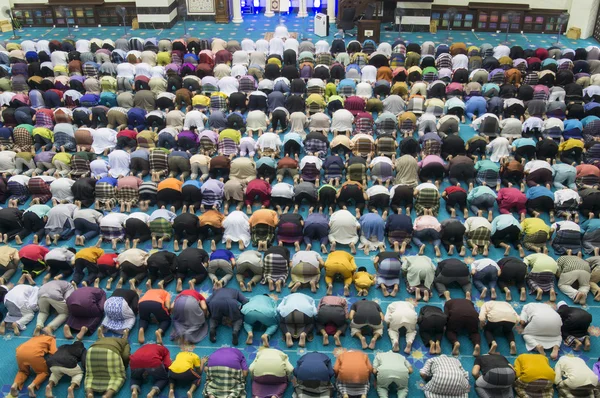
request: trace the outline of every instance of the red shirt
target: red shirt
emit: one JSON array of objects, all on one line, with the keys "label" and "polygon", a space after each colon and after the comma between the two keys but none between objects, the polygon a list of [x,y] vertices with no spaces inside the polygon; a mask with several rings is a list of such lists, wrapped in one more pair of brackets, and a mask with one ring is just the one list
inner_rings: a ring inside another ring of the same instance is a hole
[{"label": "red shirt", "polygon": [[198,302],[202,301],[205,301],[205,298],[200,294],[196,291],[191,289],[185,289],[187,290],[183,290],[177,297],[184,296],[190,296],[196,298]]},{"label": "red shirt", "polygon": [[20,258],[24,258],[35,261],[43,261],[45,256],[49,251],[49,249],[45,247],[38,245],[34,244],[30,244],[25,246],[20,249],[18,253]]},{"label": "red shirt", "polygon": [[137,135],[137,132],[133,130],[125,129],[118,132],[117,137],[117,138],[122,137],[126,137],[132,139],[136,139]]},{"label": "red shirt", "polygon": [[450,186],[446,188],[445,191],[447,194],[451,194],[457,192],[461,192],[466,193],[466,190],[461,187],[457,186]]},{"label": "red shirt", "polygon": [[98,258],[97,263],[97,265],[103,265],[112,267],[116,266],[116,260],[118,256],[118,254],[114,253],[106,253]]},{"label": "red shirt", "polygon": [[161,366],[161,365],[167,368],[171,365],[170,353],[168,349],[161,345],[153,344],[145,344],[130,356],[130,362],[129,364],[131,369],[142,368],[156,368]]}]

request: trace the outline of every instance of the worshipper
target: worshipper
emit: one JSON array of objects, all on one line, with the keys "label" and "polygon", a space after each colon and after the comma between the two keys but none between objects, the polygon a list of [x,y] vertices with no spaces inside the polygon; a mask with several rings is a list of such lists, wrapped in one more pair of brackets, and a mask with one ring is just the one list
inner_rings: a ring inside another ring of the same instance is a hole
[{"label": "worshipper", "polygon": [[516,358],[514,366],[516,378],[514,386],[517,397],[522,398],[528,398],[533,395],[546,396],[553,396],[554,392],[553,386],[555,379],[555,373],[550,365],[547,357],[540,354],[521,354]]},{"label": "worshipper", "polygon": [[146,283],[146,288],[151,289],[153,283],[158,280],[158,285],[159,289],[163,289],[165,285],[169,284],[170,282],[174,280],[174,273],[177,268],[177,257],[174,253],[164,250],[159,251],[155,251],[147,258],[147,268],[149,277]]},{"label": "worshipper", "polygon": [[292,293],[296,292],[300,288],[310,286],[311,292],[316,293],[318,287],[318,283],[320,279],[320,273],[325,264],[320,254],[314,251],[308,250],[300,250],[295,253],[291,260],[290,270],[291,280],[289,286]]},{"label": "worshipper", "polygon": [[295,378],[294,389],[296,396],[330,396],[333,392],[333,386],[331,379],[334,375],[333,367],[330,358],[325,354],[318,352],[310,352],[305,354],[297,360],[296,366],[292,372]]},{"label": "worshipper", "polygon": [[23,213],[23,229],[15,237],[15,243],[22,244],[25,237],[33,233],[33,243],[38,244],[40,240],[45,236],[45,225],[47,221],[47,213],[52,209],[46,205],[30,205]]},{"label": "worshipper", "polygon": [[172,309],[172,327],[170,339],[175,341],[179,341],[187,344],[192,343],[197,343],[206,337],[208,330],[206,319],[208,315],[208,308],[204,297],[194,290],[191,289],[187,290],[183,290],[175,299]]},{"label": "worshipper", "polygon": [[592,254],[596,256],[600,254],[600,219],[594,218],[588,218],[580,224],[582,236],[582,249],[585,254]]},{"label": "worshipper", "polygon": [[[77,287],[80,283],[84,286],[96,285],[102,279],[99,265],[97,263],[99,258],[105,253],[104,250],[94,246],[81,249],[74,255],[74,268],[72,280],[73,287]],[[84,270],[88,270],[88,277],[84,281]],[[106,273],[102,272],[102,276],[104,277]]]},{"label": "worshipper", "polygon": [[[75,289],[69,282],[62,280],[53,280],[44,284],[38,291],[38,303],[39,311],[36,322],[36,327],[34,331],[34,336],[38,335],[42,332],[47,335],[52,336],[54,332],[65,323],[69,315],[66,301]],[[49,317],[51,307],[55,310],[57,314],[46,326],[46,321]]]},{"label": "worshipper", "polygon": [[293,293],[284,297],[277,307],[280,319],[280,327],[285,337],[287,348],[293,346],[293,339],[298,339],[298,345],[303,348],[306,344],[306,340],[312,337],[317,309],[313,298],[301,293]]},{"label": "worshipper", "polygon": [[119,254],[116,260],[117,266],[116,266],[119,270],[119,277],[116,288],[121,288],[126,279],[129,283],[131,289],[135,290],[137,285],[139,285],[147,275],[147,260],[150,254],[138,248],[133,248],[124,251]]},{"label": "worshipper", "polygon": [[482,326],[489,348],[489,354],[495,354],[498,346],[494,335],[498,330],[505,336],[509,343],[511,355],[516,355],[516,344],[514,338],[513,328],[518,324],[520,320],[518,315],[510,304],[506,302],[492,301],[487,301],[482,306],[479,313],[479,320]]},{"label": "worshipper", "polygon": [[261,341],[264,347],[269,347],[269,340],[277,330],[279,322],[279,318],[276,301],[271,297],[267,295],[253,296],[242,308],[241,312],[244,316],[244,328],[248,335],[246,342],[247,345],[252,344],[253,336],[253,329],[256,324],[265,330],[261,337]]},{"label": "worshipper", "polygon": [[420,371],[420,375],[426,383],[423,388],[427,398],[433,398],[441,396],[467,397],[470,387],[468,373],[462,366],[461,362],[458,359],[442,355],[441,356],[428,359]]},{"label": "worshipper", "polygon": [[465,294],[465,298],[469,300],[471,299],[471,280],[468,266],[463,262],[458,259],[449,258],[439,262],[435,270],[435,277],[433,282],[440,297],[444,297],[446,300],[450,300],[450,291],[448,290],[448,286],[454,284],[459,285]]},{"label": "worshipper", "polygon": [[545,355],[544,349],[552,349],[550,359],[557,360],[561,343],[561,329],[562,321],[560,316],[550,305],[543,303],[528,303],[522,307],[520,316],[521,320],[521,324],[524,328],[522,334],[528,351],[536,350],[540,354]]},{"label": "worshipper", "polygon": [[98,330],[98,337],[104,336],[105,331],[127,337],[135,324],[136,318],[139,308],[139,298],[138,291],[127,289],[115,289],[111,297],[106,300],[104,306],[104,318],[101,325]]},{"label": "worshipper", "polygon": [[490,222],[493,220],[493,210],[494,204],[497,199],[497,195],[490,187],[486,186],[477,186],[468,192],[467,199],[467,204],[469,208],[472,212],[480,217],[482,216],[484,211],[487,211],[487,217]]},{"label": "worshipper", "polygon": [[223,236],[222,240],[226,245],[226,249],[231,249],[231,242],[238,242],[239,249],[243,250],[250,245],[251,239],[249,217],[241,211],[235,210],[227,215],[222,222],[223,232]]},{"label": "worshipper", "polygon": [[[263,263],[261,254],[257,251],[251,250],[245,250],[237,257],[236,262],[237,266],[236,279],[242,292],[252,291],[252,285],[256,286],[262,279],[262,271]],[[245,276],[250,276],[251,278],[246,285],[244,281]]]},{"label": "worshipper", "polygon": [[[151,235],[152,233],[148,224],[150,216],[147,213],[140,211],[129,214],[124,224],[125,230],[125,248],[127,249],[131,248],[133,243],[133,248],[136,248],[138,243],[142,243],[151,239]],[[141,210],[141,204],[139,209]]]},{"label": "worshipper", "polygon": [[367,272],[366,267],[359,267],[353,275],[354,284],[357,291],[357,296],[367,296],[370,288],[372,286],[375,284],[375,276]]},{"label": "worshipper", "polygon": [[56,340],[54,336],[37,336],[31,338],[17,347],[15,351],[18,371],[10,388],[10,397],[18,397],[21,390],[29,377],[32,369],[35,374],[35,378],[27,387],[27,392],[30,397],[35,397],[40,386],[49,377],[49,371],[45,356],[49,354],[51,355],[57,353]]},{"label": "worshipper", "polygon": [[[375,349],[375,345],[377,341],[383,334],[383,325],[384,315],[379,305],[375,302],[364,299],[357,301],[351,306],[348,318],[350,320],[351,334],[352,337],[356,337],[360,340],[363,349]],[[369,344],[367,344],[366,338],[363,336],[368,332],[372,333],[372,338]]]},{"label": "worshipper", "polygon": [[384,320],[388,328],[388,332],[392,345],[392,351],[398,352],[400,348],[399,343],[399,338],[400,332],[404,331],[406,338],[406,346],[404,350],[406,354],[410,353],[416,334],[417,314],[414,306],[411,302],[396,301],[389,304],[386,310]]},{"label": "worshipper", "polygon": [[171,312],[171,297],[170,293],[163,289],[148,289],[145,293],[139,300],[139,306],[138,304],[140,322],[138,334],[138,341],[141,346],[145,341],[145,331],[148,327],[149,324],[154,318],[159,324],[158,328],[155,333],[157,344],[162,344],[162,337],[171,324],[170,310]]},{"label": "worshipper", "polygon": [[257,351],[254,361],[250,365],[248,369],[252,379],[252,396],[263,398],[283,398],[294,368],[285,353],[279,350],[270,348],[262,348]]},{"label": "worshipper", "polygon": [[489,220],[483,217],[477,216],[475,217],[470,217],[465,220],[465,236],[468,244],[472,251],[472,256],[476,256],[482,248],[482,255],[487,256],[488,254],[491,234],[492,226]]},{"label": "worshipper", "polygon": [[413,226],[413,235],[412,239],[414,244],[419,248],[419,255],[423,255],[426,247],[425,243],[422,241],[430,241],[434,248],[436,257],[441,257],[441,252],[439,248],[441,242],[440,237],[441,225],[435,216],[428,215],[420,215],[415,220]]},{"label": "worshipper", "polygon": [[49,252],[48,248],[35,244],[24,246],[20,249],[18,255],[19,259],[23,265],[22,274],[17,283],[18,284],[24,283],[26,280],[30,285],[35,285],[33,278],[38,276],[48,268],[45,263],[44,259]]},{"label": "worshipper", "polygon": [[206,300],[209,311],[211,315],[209,322],[209,333],[210,341],[214,343],[216,339],[217,328],[220,324],[224,324],[225,317],[230,321],[233,329],[232,336],[232,344],[237,346],[239,334],[243,324],[243,316],[240,310],[241,306],[247,303],[248,299],[236,290],[228,288],[221,288],[214,291],[212,295]]},{"label": "worshipper", "polygon": [[200,386],[202,379],[202,369],[206,361],[203,357],[202,361],[194,352],[183,351],[178,354],[169,367],[168,377],[169,385],[169,395],[174,397],[174,392],[176,385],[180,382],[191,382],[191,385],[188,391],[188,396],[192,396],[196,389]]},{"label": "worshipper", "polygon": [[514,284],[520,293],[520,301],[526,301],[526,288],[525,288],[527,269],[527,265],[520,259],[513,257],[504,257],[497,262],[498,265],[501,271],[498,281],[498,287],[505,292],[505,301],[512,301],[512,295],[508,284]]},{"label": "worshipper", "polygon": [[44,261],[50,271],[44,276],[43,281],[45,283],[51,279],[49,278],[59,279],[70,276],[73,272],[73,268],[76,250],[73,248],[62,247],[50,250],[44,257]]},{"label": "worshipper", "polygon": [[325,272],[325,280],[327,287],[327,293],[328,295],[332,294],[333,288],[333,280],[339,275],[343,279],[344,287],[344,295],[348,297],[350,293],[349,288],[353,280],[353,276],[357,268],[354,258],[352,255],[344,251],[332,251],[328,256],[324,264]]},{"label": "worshipper", "polygon": [[370,376],[373,371],[373,367],[367,354],[361,351],[353,350],[345,351],[338,355],[333,369],[336,377],[336,389],[343,397],[356,396],[366,397],[370,388]]},{"label": "worshipper", "polygon": [[207,268],[209,259],[209,256],[207,252],[200,248],[187,247],[179,255],[177,261],[177,269],[175,275],[177,280],[176,291],[181,292],[184,279],[188,273],[192,273],[193,275],[189,282],[189,287],[193,290],[196,284],[201,284],[208,276]]},{"label": "worshipper", "polygon": [[356,254],[356,244],[359,240],[358,231],[360,228],[360,223],[347,209],[341,209],[332,214],[329,221],[329,233],[328,238],[331,243],[330,251],[335,251],[338,243],[349,246],[352,254]]},{"label": "worshipper", "polygon": [[63,333],[66,339],[73,339],[72,330],[78,331],[76,338],[80,341],[87,335],[93,334],[100,325],[104,316],[104,306],[106,299],[106,294],[103,289],[92,287],[82,287],[74,291],[66,300],[68,312],[69,316],[63,328]]},{"label": "worshipper", "polygon": [[263,260],[263,272],[261,284],[268,284],[269,290],[271,291],[275,290],[279,293],[284,285],[289,273],[289,267],[291,263],[290,258],[290,252],[287,248],[280,246],[273,246],[266,250]]},{"label": "worshipper", "polygon": [[554,259],[546,254],[540,253],[534,253],[524,258],[523,261],[529,269],[526,279],[531,294],[536,292],[536,300],[541,300],[543,293],[549,293],[551,302],[556,301],[556,293],[554,287],[556,276],[558,272],[558,264]]},{"label": "worshipper", "polygon": [[73,234],[75,229],[73,219],[73,213],[79,208],[73,204],[57,204],[47,214],[47,221],[45,226],[46,242],[46,246],[50,246],[52,244],[58,244],[59,239],[66,240]]},{"label": "worshipper", "polygon": [[23,211],[22,211],[15,207],[10,207],[6,208],[0,209],[0,237],[1,241],[7,244],[21,231],[23,222]]},{"label": "worshipper", "polygon": [[323,336],[323,345],[329,345],[329,336],[333,334],[335,345],[337,346],[341,346],[340,336],[344,334],[348,326],[346,320],[348,316],[347,303],[346,299],[341,297],[328,295],[320,300],[317,313],[316,324],[317,331]]},{"label": "worshipper", "polygon": [[172,363],[169,350],[164,346],[156,344],[146,344],[137,349],[130,357],[130,367],[131,373],[130,382],[131,398],[137,398],[141,392],[141,388],[145,378],[153,378],[153,384],[152,388],[147,396],[151,398],[159,395],[168,383],[168,368]]},{"label": "worshipper", "polygon": [[473,304],[470,300],[464,299],[452,299],[445,302],[444,307],[444,312],[447,316],[446,329],[446,335],[453,347],[452,355],[460,355],[460,344],[458,341],[458,333],[463,330],[466,331],[474,347],[473,352],[473,356],[479,356],[480,350],[481,338],[479,332],[479,315],[475,309]]},{"label": "worshipper", "polygon": [[395,297],[399,290],[400,276],[402,269],[402,264],[400,260],[400,256],[398,252],[382,251],[376,255],[373,261],[377,273],[375,283],[381,290],[384,297],[390,296]]},{"label": "worshipper", "polygon": [[562,320],[561,332],[564,344],[571,347],[576,351],[578,351],[582,348],[586,351],[591,350],[591,343],[588,330],[592,320],[591,314],[585,310],[580,308],[568,306],[564,301],[560,301],[557,305],[556,311],[560,316]]},{"label": "worshipper", "polygon": [[568,220],[563,221],[558,221],[551,225],[549,236],[553,236],[551,244],[556,255],[579,255],[582,250],[582,238],[581,227],[575,222]]},{"label": "worshipper", "polygon": [[162,249],[164,241],[170,241],[173,234],[173,220],[177,217],[174,212],[167,210],[163,207],[153,211],[150,216],[148,224],[150,228],[152,239],[152,247]]},{"label": "worshipper", "polygon": [[471,270],[473,283],[480,292],[480,298],[482,299],[486,297],[489,287],[490,294],[490,298],[495,301],[496,297],[496,292],[497,280],[500,273],[500,269],[498,265],[495,261],[488,258],[481,259],[471,262]]},{"label": "worshipper", "polygon": [[277,212],[269,209],[259,209],[253,213],[249,220],[252,244],[258,248],[258,251],[265,251],[275,238],[275,229],[279,221]]},{"label": "worshipper", "polygon": [[73,214],[73,219],[75,230],[75,246],[84,246],[86,241],[90,241],[94,238],[101,234],[101,230],[99,225],[103,217],[103,213],[93,209],[76,209]]},{"label": "worshipper", "polygon": [[576,303],[585,304],[590,287],[589,281],[591,274],[591,269],[588,262],[575,255],[565,255],[558,258],[556,262],[558,267],[558,273],[559,277],[558,284],[559,289]]},{"label": "worshipper", "polygon": [[[242,398],[246,397],[246,378],[248,374],[248,367],[245,356],[239,349],[224,347],[216,350],[210,355],[204,365],[204,371],[206,375],[206,380],[203,395],[209,397],[218,397],[226,395],[232,398]],[[226,379],[226,383],[222,382]]]},{"label": "worshipper", "polygon": [[512,387],[516,377],[514,368],[505,357],[498,353],[490,353],[476,357],[471,373],[475,379],[475,390],[479,397],[492,397],[498,394],[503,394],[503,396],[512,396]]},{"label": "worshipper", "polygon": [[418,215],[426,215],[437,216],[440,205],[440,197],[439,190],[437,186],[429,182],[425,182],[415,187],[413,194],[415,199],[414,208]]},{"label": "worshipper", "polygon": [[373,362],[373,372],[376,376],[376,386],[379,397],[388,397],[390,386],[395,385],[398,398],[405,398],[408,394],[409,387],[408,386],[409,375],[413,373],[413,368],[407,360],[399,354],[389,351],[387,352],[381,352],[377,353]]},{"label": "worshipper", "polygon": [[125,213],[110,212],[101,219],[99,224],[100,230],[100,236],[97,245],[99,246],[103,241],[107,241],[111,242],[113,250],[116,250],[117,243],[122,241],[125,237],[125,230],[124,226],[128,218],[128,217]]},{"label": "worshipper", "polygon": [[441,354],[441,339],[442,339],[447,321],[447,315],[438,307],[426,305],[421,308],[417,321],[419,328],[419,334],[423,343],[429,348],[429,355]]},{"label": "worshipper", "polygon": [[50,378],[45,390],[45,396],[53,396],[53,387],[59,383],[63,376],[71,377],[70,384],[67,390],[67,398],[74,398],[74,390],[79,388],[83,379],[87,350],[81,341],[77,341],[71,344],[66,344],[58,347],[55,353],[49,356],[46,360],[46,364],[50,371]]},{"label": "worshipper", "polygon": [[6,315],[0,324],[0,335],[4,335],[6,330],[6,324],[9,323],[15,336],[19,336],[21,331],[25,330],[27,325],[33,320],[35,313],[39,309],[38,302],[39,287],[19,284],[13,287],[10,283],[8,286],[3,286],[0,290],[0,296],[7,311]]},{"label": "worshipper", "polygon": [[504,256],[510,255],[511,244],[524,258],[524,251],[520,241],[521,229],[521,225],[512,214],[500,214],[493,219],[490,239],[496,248],[505,248]]},{"label": "worshipper", "polygon": [[598,379],[595,373],[590,369],[582,358],[563,355],[558,360],[555,366],[554,371],[556,376],[554,382],[561,397],[576,396],[584,394],[590,396],[595,394]]},{"label": "worshipper", "polygon": [[435,274],[435,266],[429,257],[420,255],[414,256],[406,256],[402,258],[402,270],[406,279],[407,290],[410,295],[414,293],[417,301],[423,297],[424,302],[427,302],[431,296],[431,286],[433,282]]},{"label": "worshipper", "polygon": [[123,338],[108,337],[104,337],[99,339],[90,346],[87,352],[86,357],[85,393],[87,397],[93,396],[94,392],[103,393],[105,398],[112,398],[116,396],[126,380],[126,368],[128,367],[130,358],[130,346],[127,340]]},{"label": "worshipper", "polygon": [[6,285],[15,273],[19,265],[19,256],[18,251],[16,248],[6,245],[2,245],[4,246],[0,246],[0,285]]},{"label": "worshipper", "polygon": [[303,235],[303,239],[306,246],[306,250],[311,250],[313,240],[318,240],[320,245],[321,253],[327,253],[327,245],[329,242],[329,220],[327,216],[323,214],[321,210],[318,212],[313,212],[312,208],[309,208],[309,213],[304,222]]}]

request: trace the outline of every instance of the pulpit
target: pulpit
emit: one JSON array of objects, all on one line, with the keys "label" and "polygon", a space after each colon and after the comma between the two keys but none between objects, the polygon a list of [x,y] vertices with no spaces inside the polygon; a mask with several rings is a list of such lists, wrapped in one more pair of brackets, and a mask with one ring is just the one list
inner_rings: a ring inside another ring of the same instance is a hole
[{"label": "pulpit", "polygon": [[357,24],[357,40],[362,43],[366,40],[372,40],[379,44],[380,40],[380,33],[381,21],[377,20],[359,20]]}]

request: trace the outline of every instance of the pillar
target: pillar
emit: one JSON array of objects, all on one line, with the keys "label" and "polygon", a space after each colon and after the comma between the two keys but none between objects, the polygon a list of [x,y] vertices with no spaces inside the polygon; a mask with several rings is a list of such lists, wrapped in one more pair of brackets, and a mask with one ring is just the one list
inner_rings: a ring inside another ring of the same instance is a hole
[{"label": "pillar", "polygon": [[308,0],[299,0],[299,6],[298,17],[303,18],[308,16],[307,10],[307,6],[306,1]]},{"label": "pillar", "polygon": [[271,0],[266,0],[265,3],[265,11],[264,16],[267,17],[273,17],[274,15],[274,13],[271,6]]},{"label": "pillar", "polygon": [[336,22],[336,0],[327,0],[327,13],[328,19],[330,24],[335,24]]},{"label": "pillar", "polygon": [[243,20],[241,10],[241,0],[232,0],[232,11],[233,15],[232,22],[238,24],[243,22]]},{"label": "pillar", "polygon": [[146,0],[135,0],[138,21],[141,29],[170,28],[176,23],[178,15],[177,0],[154,0],[150,1]]}]

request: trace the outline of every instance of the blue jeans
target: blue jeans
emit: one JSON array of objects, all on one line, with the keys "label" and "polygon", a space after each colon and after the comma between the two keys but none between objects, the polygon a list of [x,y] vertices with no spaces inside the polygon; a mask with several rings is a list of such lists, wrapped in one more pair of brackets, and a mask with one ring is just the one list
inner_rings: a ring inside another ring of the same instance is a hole
[{"label": "blue jeans", "polygon": [[496,199],[493,195],[489,194],[484,194],[468,202],[470,210],[477,215],[479,210],[486,211],[494,210],[493,209]]},{"label": "blue jeans", "polygon": [[475,115],[480,116],[487,112],[487,102],[484,97],[473,97],[466,102],[466,113],[469,118],[473,120]]},{"label": "blue jeans", "polygon": [[164,133],[159,135],[157,145],[159,147],[169,149],[173,149],[177,147],[177,144],[175,139],[171,134],[167,133]]},{"label": "blue jeans", "polygon": [[497,285],[498,276],[498,272],[497,268],[492,265],[488,265],[483,269],[477,272],[473,276],[473,283],[477,289],[481,292],[486,286],[490,289],[496,289]]},{"label": "blue jeans", "polygon": [[89,221],[82,218],[78,218],[74,220],[75,232],[75,236],[83,236],[86,242],[89,242],[89,240],[94,238],[100,234],[100,228],[98,224]]},{"label": "blue jeans", "polygon": [[441,242],[440,233],[434,229],[426,229],[418,231],[413,231],[413,238],[412,236],[413,241],[418,248],[424,245],[423,241],[429,241],[435,246],[440,246]]}]

